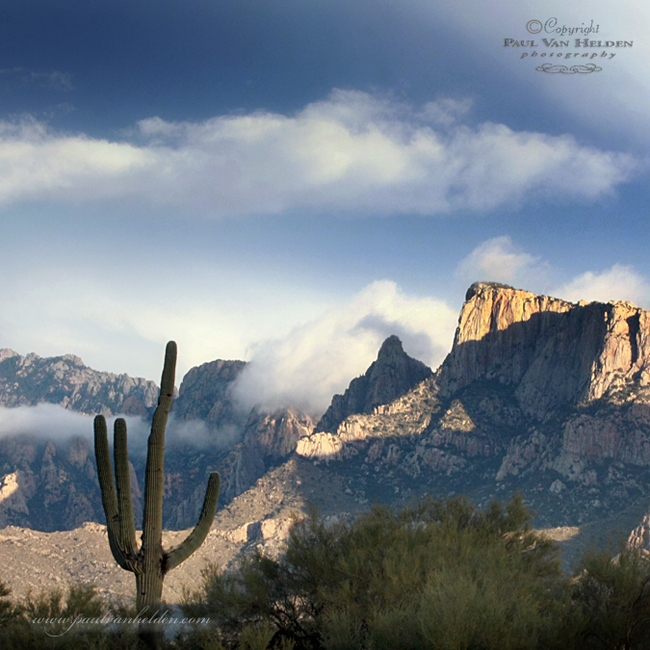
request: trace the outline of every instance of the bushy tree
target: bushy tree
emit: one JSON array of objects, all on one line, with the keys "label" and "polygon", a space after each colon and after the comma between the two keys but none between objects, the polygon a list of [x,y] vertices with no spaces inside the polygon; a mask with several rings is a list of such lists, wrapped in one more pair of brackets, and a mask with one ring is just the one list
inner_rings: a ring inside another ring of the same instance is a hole
[{"label": "bushy tree", "polygon": [[285,555],[277,560],[257,554],[237,572],[221,574],[213,568],[205,577],[203,589],[185,604],[192,614],[209,615],[222,626],[224,643],[235,646],[243,627],[271,625],[276,632],[269,646],[290,641],[296,649],[379,649],[528,648],[550,648],[561,643],[554,624],[570,607],[568,584],[559,567],[559,551],[555,544],[529,531],[530,515],[518,495],[505,506],[493,502],[484,512],[465,499],[425,500],[401,511],[378,507],[352,521],[328,523],[315,513],[293,525]]},{"label": "bushy tree", "polygon": [[650,650],[650,558],[647,551],[621,544],[621,551],[615,556],[611,548],[599,551],[591,549],[586,552],[577,567],[573,590],[576,617],[580,617],[582,628],[581,641],[582,647],[597,650]]}]

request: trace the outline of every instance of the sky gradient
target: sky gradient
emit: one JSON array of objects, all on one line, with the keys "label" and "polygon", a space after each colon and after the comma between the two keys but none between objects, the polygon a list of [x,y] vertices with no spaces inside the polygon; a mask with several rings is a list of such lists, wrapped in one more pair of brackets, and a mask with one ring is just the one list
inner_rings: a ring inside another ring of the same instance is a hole
[{"label": "sky gradient", "polygon": [[[179,343],[178,381],[191,366],[218,358],[253,360],[241,398],[273,405],[294,401],[316,414],[374,359],[382,339],[396,332],[408,352],[435,367],[449,349],[466,288],[475,280],[492,280],[573,300],[629,300],[650,309],[648,198],[650,10],[639,2],[499,2],[497,10],[475,0],[461,0],[448,6],[429,0],[242,0],[148,1],[6,0],[0,16],[0,346],[47,356],[74,353],[95,369],[159,379],[164,342],[173,338]],[[574,74],[537,70],[543,65],[584,66]]]}]

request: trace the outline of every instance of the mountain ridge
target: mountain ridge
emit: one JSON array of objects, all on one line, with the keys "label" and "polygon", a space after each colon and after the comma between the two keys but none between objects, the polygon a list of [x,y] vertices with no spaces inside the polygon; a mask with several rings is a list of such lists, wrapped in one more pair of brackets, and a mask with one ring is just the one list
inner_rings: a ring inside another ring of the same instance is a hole
[{"label": "mountain ridge", "polygon": [[[200,452],[183,445],[169,451],[166,526],[184,528],[201,507],[201,485],[210,470],[222,472],[222,508],[272,471],[298,457],[341,478],[361,506],[376,500],[398,504],[427,491],[440,494],[463,492],[480,503],[522,489],[537,512],[540,525],[573,526],[613,515],[627,503],[650,496],[650,321],[648,313],[629,303],[572,303],[494,283],[474,283],[467,292],[452,349],[435,373],[404,353],[398,337],[388,337],[365,375],[352,380],[346,393],[333,397],[330,416],[315,423],[305,414],[290,407],[269,413],[255,409],[240,413],[232,402],[232,387],[245,368],[245,362],[218,360],[195,367],[184,376],[176,403],[179,423],[199,416],[208,422],[213,441]],[[80,495],[57,477],[85,475],[83,496],[94,504],[92,455],[80,447],[72,457],[54,447],[46,451],[19,441],[0,441],[0,524],[29,522],[29,493],[58,506],[62,521],[67,510],[73,513]],[[76,514],[101,520],[101,511],[84,506]],[[405,367],[415,369],[406,382],[393,381]],[[226,435],[233,434],[228,447],[218,443],[218,435]],[[65,459],[85,457],[81,465]]]}]

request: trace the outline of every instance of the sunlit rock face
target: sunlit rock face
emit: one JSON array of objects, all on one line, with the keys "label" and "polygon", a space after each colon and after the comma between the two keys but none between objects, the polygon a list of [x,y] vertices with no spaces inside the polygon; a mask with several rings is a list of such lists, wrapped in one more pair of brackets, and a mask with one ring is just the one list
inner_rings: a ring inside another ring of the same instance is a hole
[{"label": "sunlit rock face", "polygon": [[374,405],[368,412],[359,407],[336,425],[298,441],[297,453],[317,463],[327,461],[329,467],[354,466],[380,491],[389,488],[399,495],[428,491],[497,496],[515,488],[523,490],[544,521],[559,525],[579,523],[611,513],[650,492],[650,408],[649,349],[650,326],[647,312],[627,302],[572,303],[494,283],[476,283],[467,291],[452,350],[440,368],[389,403]]},{"label": "sunlit rock face", "polygon": [[461,313],[452,351],[440,370],[439,383],[442,394],[449,395],[478,380],[492,380],[515,387],[517,400],[525,413],[541,417],[561,406],[599,399],[628,385],[647,386],[650,382],[650,322],[648,313],[627,302],[576,304],[492,283],[478,283],[469,288]]}]

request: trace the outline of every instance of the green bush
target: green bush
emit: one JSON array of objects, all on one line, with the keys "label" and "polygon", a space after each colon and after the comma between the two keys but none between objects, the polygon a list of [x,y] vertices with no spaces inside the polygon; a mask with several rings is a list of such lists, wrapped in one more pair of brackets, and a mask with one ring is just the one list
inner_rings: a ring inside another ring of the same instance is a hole
[{"label": "green bush", "polygon": [[647,552],[637,548],[630,548],[622,544],[620,553],[614,557],[612,549],[597,551],[593,549],[587,551],[578,565],[573,590],[575,613],[582,625],[582,647],[592,649],[646,650],[650,648],[650,559]]},{"label": "green bush", "polygon": [[562,618],[571,606],[567,581],[560,570],[558,546],[529,532],[530,516],[519,495],[504,507],[494,502],[483,512],[465,499],[426,500],[400,511],[377,507],[354,521],[328,524],[315,513],[293,526],[285,555],[277,561],[259,554],[248,560],[237,573],[220,574],[214,567],[205,574],[203,588],[184,604],[191,615],[208,615],[221,626],[224,644],[236,648],[243,629],[271,624],[275,632],[267,647],[273,647],[285,638],[297,649],[343,650],[490,648],[558,648],[565,642],[557,636],[555,621]]},{"label": "green bush", "polygon": [[[134,629],[113,627],[97,624],[85,625],[83,619],[97,619],[109,612],[117,616],[125,616],[127,612],[122,605],[108,605],[99,597],[93,585],[73,585],[64,593],[58,589],[30,592],[23,598],[14,603],[9,600],[10,591],[4,583],[0,581],[0,647],[15,650],[31,650],[35,648],[50,650],[73,648],[77,650],[132,650],[137,640]],[[135,616],[135,612],[128,612],[129,617]]]}]

